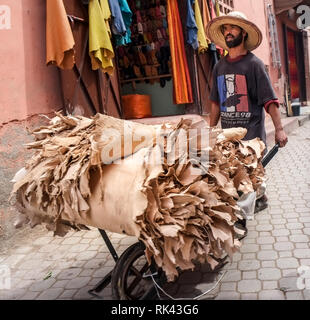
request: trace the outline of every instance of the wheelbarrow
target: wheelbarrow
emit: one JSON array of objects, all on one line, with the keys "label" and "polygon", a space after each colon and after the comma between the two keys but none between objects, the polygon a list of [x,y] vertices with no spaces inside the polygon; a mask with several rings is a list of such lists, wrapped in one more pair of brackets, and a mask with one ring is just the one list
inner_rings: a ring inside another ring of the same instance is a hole
[{"label": "wheelbarrow", "polygon": [[[113,270],[108,273],[93,289],[89,290],[89,293],[95,297],[103,299],[103,298],[97,294],[102,291],[111,283],[112,294],[112,298],[116,300],[154,300],[158,298],[156,283],[160,287],[166,280],[164,273],[161,269],[157,267],[154,261],[149,265],[144,254],[145,246],[141,241],[135,243],[127,248],[119,257],[114,248],[108,236],[104,230],[98,229],[106,245],[116,264]],[[280,144],[276,144],[261,161],[264,168],[275,155],[278,151]]]}]

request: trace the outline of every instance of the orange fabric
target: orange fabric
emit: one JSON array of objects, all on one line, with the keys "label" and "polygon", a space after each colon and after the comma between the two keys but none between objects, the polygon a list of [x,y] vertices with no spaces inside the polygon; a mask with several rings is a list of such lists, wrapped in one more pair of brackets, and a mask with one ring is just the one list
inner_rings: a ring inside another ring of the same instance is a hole
[{"label": "orange fabric", "polygon": [[171,53],[172,64],[173,82],[173,103],[178,104],[192,103],[193,99],[191,82],[185,53],[184,41],[182,27],[180,19],[178,5],[176,0],[167,0],[167,16],[169,32],[169,36]]},{"label": "orange fabric", "polygon": [[54,64],[63,69],[72,69],[75,63],[74,50],[73,48],[75,43],[70,25],[67,16],[64,5],[62,0],[47,0],[46,5],[46,65]]},{"label": "orange fabric", "polygon": [[151,105],[151,99],[149,95],[130,94],[132,95],[126,95],[122,96],[122,101],[124,114],[124,118],[127,119],[138,119],[142,118],[151,117],[152,116]]},{"label": "orange fabric", "polygon": [[[207,34],[207,25],[210,20],[211,22],[211,18],[208,6],[206,2],[206,1],[203,0],[202,3],[202,13],[201,11],[203,23],[205,33]],[[210,40],[209,38],[208,40]]]}]

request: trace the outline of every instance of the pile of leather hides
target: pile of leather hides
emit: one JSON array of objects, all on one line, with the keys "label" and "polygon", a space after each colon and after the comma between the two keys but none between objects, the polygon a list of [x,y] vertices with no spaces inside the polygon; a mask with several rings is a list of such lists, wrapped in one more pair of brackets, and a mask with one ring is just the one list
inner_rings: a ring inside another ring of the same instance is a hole
[{"label": "pile of leather hides", "polygon": [[257,190],[264,180],[264,170],[260,161],[265,147],[263,142],[258,139],[247,141],[241,141],[247,130],[242,128],[226,129],[210,129],[205,121],[193,123],[189,120],[181,120],[178,124],[146,125],[98,114],[91,119],[80,116],[64,116],[58,113],[47,126],[38,128],[32,132],[36,140],[26,146],[35,150],[35,154],[15,176],[12,194],[16,194],[16,206],[21,214],[18,226],[30,222],[31,227],[42,223],[56,235],[64,236],[71,228],[79,230],[91,226],[113,232],[134,236],[143,241],[146,247],[145,253],[149,263],[153,257],[157,265],[163,269],[169,281],[174,280],[180,270],[193,269],[195,261],[210,264],[213,269],[225,253],[231,257],[239,249],[241,244],[237,239],[234,225],[238,218],[242,219],[237,202],[240,196]]}]

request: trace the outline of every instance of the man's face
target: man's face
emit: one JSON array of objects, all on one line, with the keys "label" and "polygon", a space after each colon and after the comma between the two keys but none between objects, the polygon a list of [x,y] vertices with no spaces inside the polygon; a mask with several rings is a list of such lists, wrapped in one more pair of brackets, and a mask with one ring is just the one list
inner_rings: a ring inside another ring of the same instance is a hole
[{"label": "man's face", "polygon": [[239,27],[235,25],[225,24],[224,26],[223,24],[222,30],[225,40],[226,44],[228,48],[233,48],[239,46],[242,42],[245,35],[245,32]]}]

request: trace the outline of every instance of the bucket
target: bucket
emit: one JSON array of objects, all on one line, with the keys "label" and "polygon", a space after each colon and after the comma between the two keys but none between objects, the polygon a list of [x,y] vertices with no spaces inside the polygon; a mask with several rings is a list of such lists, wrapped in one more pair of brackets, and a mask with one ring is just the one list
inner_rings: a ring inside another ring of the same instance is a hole
[{"label": "bucket", "polygon": [[139,119],[143,118],[150,117],[152,116],[151,103],[151,99],[150,95],[129,94],[131,95],[126,95],[122,96],[122,100],[124,117],[126,119]]},{"label": "bucket", "polygon": [[292,115],[295,116],[300,116],[300,103],[295,103],[293,102],[291,106],[292,108]]}]

